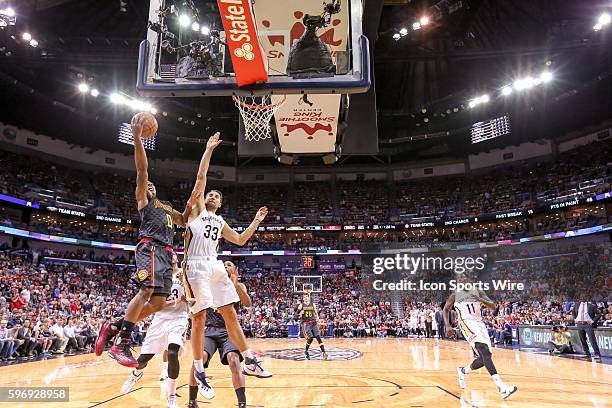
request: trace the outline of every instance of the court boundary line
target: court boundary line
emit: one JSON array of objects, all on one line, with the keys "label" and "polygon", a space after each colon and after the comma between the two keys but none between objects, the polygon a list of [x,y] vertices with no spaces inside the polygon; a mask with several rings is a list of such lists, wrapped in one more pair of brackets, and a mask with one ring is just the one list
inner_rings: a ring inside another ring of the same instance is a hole
[{"label": "court boundary line", "polygon": [[91,405],[87,408],[93,408],[109,402],[111,401],[132,393],[142,389],[146,387],[139,387],[135,389],[134,389],[127,393],[118,395],[103,401],[99,402],[94,402],[94,405]]},{"label": "court boundary line", "polygon": [[[448,390],[443,387],[438,385],[436,387],[450,395],[456,398],[460,401],[461,401],[461,397],[454,393]],[[472,407],[474,408],[478,408],[478,407],[468,400],[463,400],[467,403]]]}]

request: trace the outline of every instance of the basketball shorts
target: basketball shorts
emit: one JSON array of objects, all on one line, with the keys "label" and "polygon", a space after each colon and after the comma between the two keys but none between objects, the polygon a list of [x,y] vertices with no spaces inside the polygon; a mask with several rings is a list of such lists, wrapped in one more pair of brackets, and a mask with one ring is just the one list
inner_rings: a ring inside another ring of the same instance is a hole
[{"label": "basketball shorts", "polygon": [[195,314],[210,307],[218,308],[239,301],[239,297],[234,285],[228,276],[222,261],[212,257],[199,257],[197,258],[188,258],[186,266],[185,279],[185,287],[187,299],[190,303],[190,313]]},{"label": "basketball shorts", "polygon": [[317,322],[306,322],[304,323],[303,324],[303,333],[306,339],[313,338],[320,336],[320,331],[319,326]]},{"label": "basketball shorts", "polygon": [[154,320],[146,334],[140,354],[157,354],[162,353],[167,349],[169,344],[176,344],[183,348],[185,340],[185,336],[188,326],[188,319],[184,318],[179,319],[168,319]]},{"label": "basketball shorts", "polygon": [[473,349],[475,350],[475,343],[482,343],[486,345],[491,350],[491,344],[487,329],[483,322],[478,321],[474,320],[465,320],[459,319],[459,326],[463,335]]},{"label": "basketball shorts", "polygon": [[148,241],[142,240],[136,247],[135,253],[136,271],[132,278],[136,283],[142,286],[154,288],[154,295],[169,296],[172,285],[172,275],[173,271],[172,264],[172,249],[152,241]]},{"label": "basketball shorts", "polygon": [[207,327],[205,330],[205,338],[204,351],[208,354],[208,358],[205,364],[205,368],[207,368],[215,352],[219,351],[220,358],[222,365],[228,365],[228,361],[227,357],[230,352],[236,352],[238,355],[241,362],[243,361],[243,357],[240,353],[238,349],[230,339],[225,328],[215,327]]}]

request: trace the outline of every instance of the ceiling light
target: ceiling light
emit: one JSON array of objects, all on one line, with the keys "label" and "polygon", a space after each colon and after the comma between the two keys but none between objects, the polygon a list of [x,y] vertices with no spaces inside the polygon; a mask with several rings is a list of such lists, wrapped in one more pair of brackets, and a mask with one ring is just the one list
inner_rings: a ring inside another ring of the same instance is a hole
[{"label": "ceiling light", "polygon": [[419,21],[421,26],[425,26],[425,25],[429,24],[430,20],[428,16],[423,16]]},{"label": "ceiling light", "polygon": [[26,32],[25,31],[22,35],[22,38],[23,40],[28,42],[32,40],[32,37],[30,33]]},{"label": "ceiling light", "polygon": [[402,37],[401,36],[399,33],[395,33],[393,36],[393,39],[397,41],[398,40]]},{"label": "ceiling light", "polygon": [[179,18],[179,22],[180,26],[185,27],[189,26],[191,22],[191,18],[187,15],[186,14],[182,14]]},{"label": "ceiling light", "polygon": [[598,23],[602,25],[602,26],[605,25],[609,24],[611,21],[611,17],[609,13],[604,13],[602,14],[601,14],[598,20]]},{"label": "ceiling light", "polygon": [[197,22],[193,22],[191,26],[192,30],[197,32],[198,31],[200,30],[200,24]]},{"label": "ceiling light", "polygon": [[210,31],[209,27],[206,26],[202,26],[201,28],[201,32],[203,35],[207,35],[211,32]]},{"label": "ceiling light", "polygon": [[15,12],[12,8],[8,8],[0,11],[3,11],[2,15],[3,14],[9,17],[15,17]]},{"label": "ceiling light", "polygon": [[405,28],[401,28],[399,32],[399,34],[401,34],[403,36],[407,35],[408,31],[408,29],[404,27]]},{"label": "ceiling light", "polygon": [[540,76],[540,80],[545,83],[546,83],[551,81],[553,77],[552,73],[548,71],[544,71]]},{"label": "ceiling light", "polygon": [[490,98],[488,94],[485,94],[480,97],[480,101],[483,103],[488,103],[490,100]]},{"label": "ceiling light", "polygon": [[412,24],[412,29],[415,30],[415,31],[420,29],[421,28],[421,24],[418,22],[416,22]]},{"label": "ceiling light", "polygon": [[512,87],[510,86],[506,86],[502,88],[502,95],[506,96],[511,94],[512,92]]},{"label": "ceiling light", "polygon": [[33,39],[31,40],[30,40],[29,44],[30,46],[35,48],[38,47],[39,44],[37,40]]},{"label": "ceiling light", "polygon": [[91,96],[96,97],[100,96],[99,95],[99,91],[96,89],[92,89],[91,92]]},{"label": "ceiling light", "polygon": [[534,86],[533,78],[529,77],[525,77],[527,78],[517,79],[514,83],[514,87],[517,91],[521,91],[524,89],[530,88]]},{"label": "ceiling light", "polygon": [[78,92],[85,93],[89,91],[89,86],[85,83],[81,83],[78,85],[78,89],[80,91]]},{"label": "ceiling light", "polygon": [[602,29],[602,24],[598,23],[594,25],[593,28],[594,31],[598,31]]},{"label": "ceiling light", "polygon": [[124,102],[125,101],[125,97],[123,95],[116,93],[112,93],[109,98],[110,98],[110,101],[115,104],[120,104]]}]

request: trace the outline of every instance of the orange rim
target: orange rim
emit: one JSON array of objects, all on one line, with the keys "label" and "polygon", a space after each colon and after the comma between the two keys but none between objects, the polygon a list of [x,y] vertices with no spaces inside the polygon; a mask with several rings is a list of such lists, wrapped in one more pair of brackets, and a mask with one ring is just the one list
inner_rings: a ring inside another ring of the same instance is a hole
[{"label": "orange rim", "polygon": [[247,108],[254,110],[263,110],[272,109],[279,106],[285,102],[286,100],[286,95],[281,95],[284,97],[280,101],[274,104],[268,105],[256,105],[248,104],[238,99],[237,95],[232,95],[232,99],[237,103]]}]

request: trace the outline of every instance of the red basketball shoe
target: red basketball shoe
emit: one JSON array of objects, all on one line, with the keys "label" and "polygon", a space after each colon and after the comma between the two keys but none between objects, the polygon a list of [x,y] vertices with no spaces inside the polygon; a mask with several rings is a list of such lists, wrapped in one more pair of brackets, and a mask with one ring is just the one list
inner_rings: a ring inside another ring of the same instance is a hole
[{"label": "red basketball shoe", "polygon": [[108,341],[117,335],[118,331],[117,330],[113,330],[111,326],[112,322],[108,319],[103,325],[97,338],[95,344],[95,352],[96,356],[101,356]]},{"label": "red basketball shoe", "polygon": [[138,361],[133,357],[131,350],[131,338],[121,338],[119,343],[115,343],[112,347],[109,352],[109,356],[114,359],[120,364],[126,367],[133,368],[137,368],[139,365]]}]

